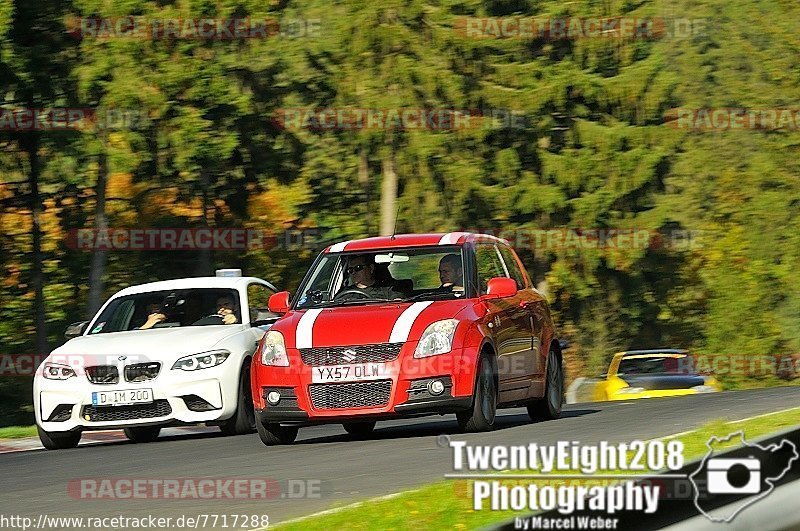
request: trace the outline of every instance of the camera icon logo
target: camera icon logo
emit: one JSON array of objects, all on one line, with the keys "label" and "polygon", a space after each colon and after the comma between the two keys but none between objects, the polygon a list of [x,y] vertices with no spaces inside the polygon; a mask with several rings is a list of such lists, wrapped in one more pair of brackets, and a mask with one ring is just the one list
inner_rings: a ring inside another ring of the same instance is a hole
[{"label": "camera icon logo", "polygon": [[759,460],[752,457],[747,458],[717,458],[709,459],[706,465],[707,469],[707,491],[711,494],[758,494],[761,490],[761,465]]},{"label": "camera icon logo", "polygon": [[[687,477],[694,487],[694,502],[699,512],[714,522],[730,522],[743,510],[767,496],[775,489],[776,482],[782,479],[796,463],[800,462],[800,455],[794,442],[785,438],[764,445],[746,440],[742,431],[738,431],[723,437],[712,436],[706,444],[708,451],[696,470]],[[730,441],[739,443],[735,449],[730,449]]]}]

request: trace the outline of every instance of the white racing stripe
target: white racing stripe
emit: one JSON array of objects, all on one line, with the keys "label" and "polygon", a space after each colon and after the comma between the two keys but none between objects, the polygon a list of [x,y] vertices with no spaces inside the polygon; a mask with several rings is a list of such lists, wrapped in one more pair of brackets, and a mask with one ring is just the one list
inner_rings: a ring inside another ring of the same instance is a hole
[{"label": "white racing stripe", "polygon": [[451,243],[450,239],[452,238],[453,233],[448,233],[443,236],[442,237],[439,242],[439,245],[446,245]]},{"label": "white racing stripe", "polygon": [[341,252],[345,249],[346,245],[350,243],[349,239],[348,241],[341,242],[333,245],[330,247],[329,252],[333,253],[336,252]]},{"label": "white racing stripe", "polygon": [[432,301],[425,301],[415,303],[401,313],[394,325],[389,340],[390,343],[405,342],[408,338],[412,327],[418,315],[434,302]]},{"label": "white racing stripe", "polygon": [[296,332],[296,348],[310,348],[313,346],[312,335],[314,323],[318,316],[323,310],[321,309],[309,309],[300,319],[297,325]]},{"label": "white racing stripe", "polygon": [[453,232],[443,235],[439,242],[439,245],[449,245],[456,244],[459,239],[467,233],[461,232]]}]

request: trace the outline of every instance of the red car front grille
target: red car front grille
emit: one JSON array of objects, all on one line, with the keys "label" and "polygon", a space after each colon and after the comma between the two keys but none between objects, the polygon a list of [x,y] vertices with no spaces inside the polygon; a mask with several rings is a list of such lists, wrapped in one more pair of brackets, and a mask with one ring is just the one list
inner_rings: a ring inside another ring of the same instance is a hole
[{"label": "red car front grille", "polygon": [[364,407],[374,407],[385,406],[389,401],[392,383],[391,379],[378,381],[360,382],[340,384],[313,384],[309,386],[309,390],[312,406],[316,409],[342,409]]},{"label": "red car front grille", "polygon": [[342,365],[364,363],[381,363],[395,360],[399,355],[403,343],[380,343],[367,345],[306,348],[299,349],[304,364],[314,366]]}]

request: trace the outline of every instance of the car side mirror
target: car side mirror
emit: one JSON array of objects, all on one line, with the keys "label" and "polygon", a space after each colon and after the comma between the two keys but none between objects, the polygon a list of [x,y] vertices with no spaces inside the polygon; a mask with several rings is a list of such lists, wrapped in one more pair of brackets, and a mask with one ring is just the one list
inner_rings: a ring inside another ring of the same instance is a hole
[{"label": "car side mirror", "polygon": [[81,336],[85,331],[90,321],[80,321],[82,322],[71,323],[67,328],[64,335],[65,338],[70,339]]},{"label": "car side mirror", "polygon": [[288,291],[284,291],[273,294],[269,299],[268,303],[268,307],[269,311],[278,314],[283,314],[289,311],[289,295],[290,295]]},{"label": "car side mirror", "polygon": [[512,279],[503,277],[496,277],[489,280],[487,284],[487,293],[480,298],[485,299],[493,299],[510,297],[516,295],[518,291],[516,281]]}]

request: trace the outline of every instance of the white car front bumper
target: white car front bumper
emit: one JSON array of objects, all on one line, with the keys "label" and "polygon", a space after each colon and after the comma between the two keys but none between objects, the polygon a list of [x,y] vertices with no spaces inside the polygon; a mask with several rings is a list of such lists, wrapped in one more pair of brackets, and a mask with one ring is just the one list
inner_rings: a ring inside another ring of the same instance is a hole
[{"label": "white car front bumper", "polygon": [[[238,401],[240,365],[232,358],[218,366],[194,371],[174,370],[164,364],[154,379],[142,382],[129,382],[121,375],[117,384],[94,384],[83,372],[66,380],[50,380],[37,373],[34,383],[34,404],[37,423],[47,432],[61,432],[79,429],[84,430],[110,429],[141,425],[192,424],[225,420],[234,414]],[[112,406],[93,406],[91,393],[101,391],[144,389],[152,389],[153,403]]]}]

